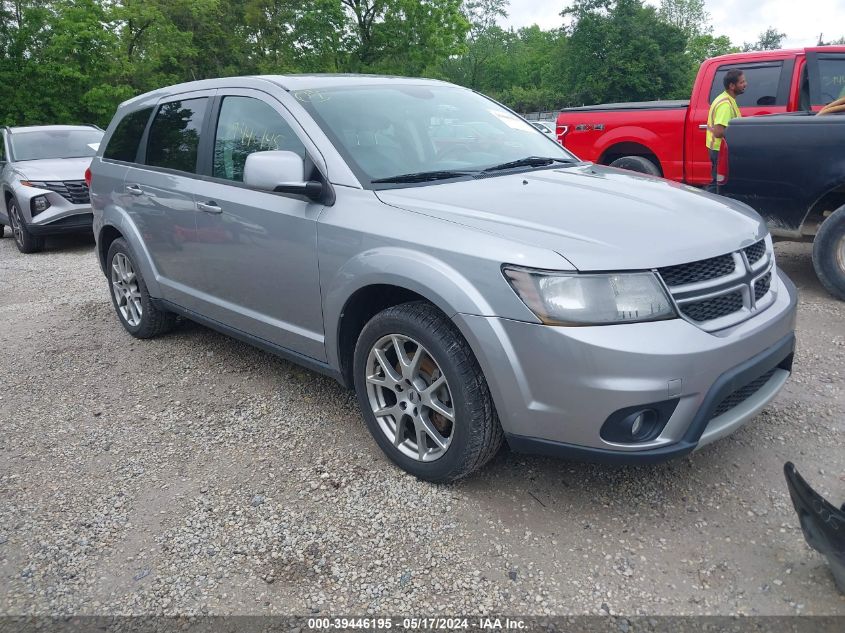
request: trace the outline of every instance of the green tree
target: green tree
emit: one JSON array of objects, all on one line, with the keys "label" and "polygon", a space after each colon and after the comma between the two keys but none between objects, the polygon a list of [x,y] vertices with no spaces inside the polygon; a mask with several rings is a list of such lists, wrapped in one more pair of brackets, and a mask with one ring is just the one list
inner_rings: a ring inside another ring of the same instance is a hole
[{"label": "green tree", "polygon": [[700,64],[706,59],[717,56],[739,51],[738,47],[734,46],[728,36],[714,36],[709,14],[705,9],[704,0],[662,0],[658,14],[662,20],[682,30],[687,39],[686,48],[686,53],[689,63],[689,74],[686,82],[688,87],[687,95],[691,89]]},{"label": "green tree", "polygon": [[462,4],[462,13],[469,25],[466,37],[466,47],[464,53],[454,56],[445,63],[444,72],[450,80],[475,89],[480,88],[482,79],[481,74],[489,65],[493,57],[505,50],[508,35],[497,25],[497,18],[508,16],[505,8],[507,0],[470,0]]},{"label": "green tree", "polygon": [[774,27],[770,27],[762,33],[761,33],[757,41],[753,43],[744,43],[742,47],[742,51],[776,50],[782,48],[782,44],[787,35],[779,32]]},{"label": "green tree", "polygon": [[562,13],[573,20],[569,26],[567,82],[571,91],[571,101],[578,103],[594,103],[604,101],[623,101],[687,97],[687,82],[690,72],[690,61],[685,54],[686,38],[683,30],[662,20],[654,8],[643,4],[640,0],[576,0],[575,5]]},{"label": "green tree", "polygon": [[346,23],[350,38],[350,57],[347,68],[356,71],[387,72],[401,74],[417,75],[434,71],[450,56],[462,52],[469,24],[462,13],[460,0],[340,0],[348,18]]},{"label": "green tree", "polygon": [[845,36],[838,39],[826,42],[823,39],[823,34],[820,34],[819,39],[817,45],[820,46],[841,45],[845,45]]},{"label": "green tree", "polygon": [[696,36],[712,33],[713,29],[710,23],[710,15],[705,9],[704,0],[661,0],[658,14],[662,20],[678,28],[690,39]]},{"label": "green tree", "polygon": [[258,72],[267,73],[306,72],[335,72],[343,67],[346,54],[345,32],[346,28],[346,16],[340,3],[335,0],[247,0],[245,10],[245,20],[247,28],[246,40],[252,45],[249,51]]}]

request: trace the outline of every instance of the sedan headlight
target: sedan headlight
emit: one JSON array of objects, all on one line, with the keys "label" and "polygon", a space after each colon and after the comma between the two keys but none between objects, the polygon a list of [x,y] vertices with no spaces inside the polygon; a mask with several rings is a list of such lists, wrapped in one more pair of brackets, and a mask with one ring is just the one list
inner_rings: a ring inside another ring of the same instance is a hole
[{"label": "sedan headlight", "polygon": [[673,305],[655,274],[649,272],[594,274],[582,274],[544,271],[504,266],[503,273],[519,297],[546,325],[582,326],[640,322],[670,319],[677,316]]}]

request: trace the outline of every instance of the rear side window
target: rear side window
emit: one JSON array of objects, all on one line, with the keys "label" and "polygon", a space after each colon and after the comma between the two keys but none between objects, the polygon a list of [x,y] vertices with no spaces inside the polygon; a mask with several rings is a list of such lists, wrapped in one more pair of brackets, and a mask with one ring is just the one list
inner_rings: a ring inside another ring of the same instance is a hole
[{"label": "rear side window", "polygon": [[223,98],[219,116],[214,146],[213,169],[213,177],[243,182],[243,171],[247,156],[253,152],[279,150],[292,151],[305,158],[305,147],[285,120],[268,104],[255,98],[235,96]]},{"label": "rear side window", "polygon": [[742,70],[748,83],[746,90],[743,94],[737,96],[736,102],[740,107],[785,106],[787,94],[779,95],[779,89],[782,70],[782,62],[773,65],[746,67],[739,65],[733,65],[721,67],[717,70],[710,95],[710,103],[724,90],[723,80],[728,70],[735,68]]},{"label": "rear side window", "polygon": [[135,162],[140,141],[147,123],[152,112],[152,108],[147,108],[127,114],[118,124],[103,153],[104,158],[129,162]]},{"label": "rear side window", "polygon": [[833,101],[845,96],[845,56],[841,57],[834,57],[821,57],[818,61],[818,67],[820,79],[820,102],[813,105],[825,105]]},{"label": "rear side window", "polygon": [[194,173],[196,169],[200,133],[207,108],[208,98],[199,98],[165,103],[161,105],[151,125],[147,147],[146,164],[154,166]]}]

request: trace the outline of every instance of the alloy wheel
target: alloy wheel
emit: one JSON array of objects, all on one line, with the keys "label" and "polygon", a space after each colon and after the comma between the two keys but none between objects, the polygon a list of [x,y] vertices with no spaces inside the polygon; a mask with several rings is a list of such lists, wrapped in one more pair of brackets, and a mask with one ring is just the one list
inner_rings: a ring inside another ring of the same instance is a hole
[{"label": "alloy wheel", "polygon": [[138,279],[130,260],[125,254],[117,252],[112,260],[111,273],[112,287],[118,310],[125,321],[134,328],[140,325],[143,314],[140,290],[138,286]]},{"label": "alloy wheel", "polygon": [[22,220],[18,209],[16,203],[12,202],[10,205],[9,211],[11,226],[14,238],[18,245],[22,247],[23,245],[23,237]]},{"label": "alloy wheel", "polygon": [[369,404],[381,430],[394,447],[408,457],[421,462],[432,462],[442,457],[449,448],[454,435],[455,413],[453,400],[447,379],[436,360],[421,343],[405,335],[391,334],[380,338],[371,349],[366,362],[366,379]]}]

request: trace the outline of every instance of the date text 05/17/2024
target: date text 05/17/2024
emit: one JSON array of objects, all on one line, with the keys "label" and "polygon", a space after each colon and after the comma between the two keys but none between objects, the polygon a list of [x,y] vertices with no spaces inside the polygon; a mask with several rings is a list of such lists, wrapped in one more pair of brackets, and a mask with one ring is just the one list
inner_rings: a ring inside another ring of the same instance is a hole
[{"label": "date text 05/17/2024", "polygon": [[525,622],[520,619],[492,617],[478,617],[474,618],[458,617],[414,617],[392,618],[319,617],[308,619],[307,624],[309,630],[348,630],[352,629],[375,630],[389,630],[394,628],[408,630],[464,630],[468,629],[499,630],[522,630],[526,628]]}]

